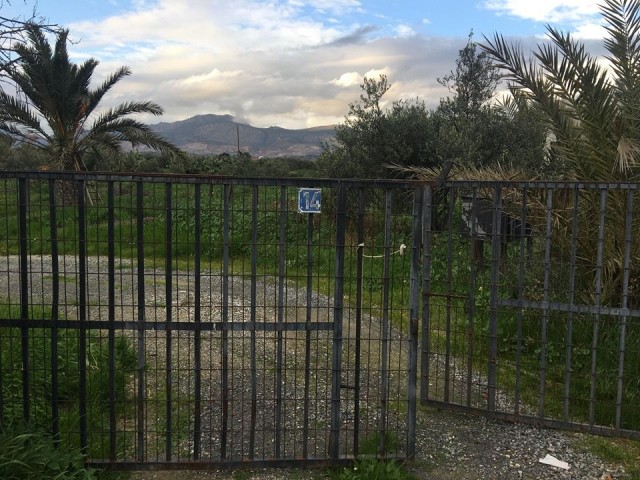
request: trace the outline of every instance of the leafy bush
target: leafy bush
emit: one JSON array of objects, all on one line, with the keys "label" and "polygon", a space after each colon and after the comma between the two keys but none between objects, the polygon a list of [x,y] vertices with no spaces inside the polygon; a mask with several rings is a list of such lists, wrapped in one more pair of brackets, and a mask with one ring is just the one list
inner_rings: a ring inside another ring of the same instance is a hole
[{"label": "leafy bush", "polygon": [[7,480],[52,479],[60,480],[83,479],[96,479],[95,470],[84,467],[83,456],[79,449],[66,448],[62,447],[56,448],[51,438],[44,434],[32,432],[25,428],[17,428],[0,431],[0,478]]},{"label": "leafy bush", "polygon": [[368,459],[356,462],[352,467],[348,467],[338,471],[332,476],[333,480],[411,480],[413,477],[404,469],[402,465],[392,460],[387,461],[376,459]]}]

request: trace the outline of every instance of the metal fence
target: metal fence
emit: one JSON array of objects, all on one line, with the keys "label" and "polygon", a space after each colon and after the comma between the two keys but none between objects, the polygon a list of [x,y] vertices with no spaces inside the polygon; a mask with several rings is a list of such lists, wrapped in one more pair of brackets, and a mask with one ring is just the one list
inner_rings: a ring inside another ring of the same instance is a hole
[{"label": "metal fence", "polygon": [[427,188],[425,215],[421,364],[421,403],[552,427],[640,438],[640,217],[639,184],[513,183],[449,182],[441,189]]},{"label": "metal fence", "polygon": [[366,455],[405,459],[414,455],[415,430],[422,188],[408,182],[356,182],[163,176],[83,175],[43,172],[1,172],[0,183],[0,427],[7,430],[23,422],[51,433],[56,443],[82,447],[91,465],[123,469],[166,468],[207,468],[240,464],[335,463]]},{"label": "metal fence", "polygon": [[8,430],[22,423],[50,432],[56,443],[82,447],[90,464],[123,469],[338,463],[365,456],[412,458],[415,453],[417,403],[543,425],[638,438],[640,430],[640,261],[638,184],[591,184],[447,182],[439,187],[422,182],[241,179],[201,177],[0,172],[0,428]]}]

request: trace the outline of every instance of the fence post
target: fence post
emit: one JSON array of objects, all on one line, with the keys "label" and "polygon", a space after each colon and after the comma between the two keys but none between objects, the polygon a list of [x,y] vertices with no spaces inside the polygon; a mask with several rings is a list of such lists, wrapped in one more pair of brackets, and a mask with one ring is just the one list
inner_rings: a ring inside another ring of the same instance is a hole
[{"label": "fence post", "polygon": [[281,458],[282,434],[283,389],[283,369],[286,368],[284,364],[284,337],[285,307],[286,302],[285,293],[286,276],[287,230],[287,190],[286,186],[280,186],[279,234],[279,242],[278,249],[279,253],[278,276],[277,305],[276,362],[275,397],[275,459]]},{"label": "fence post", "polygon": [[570,267],[569,290],[569,306],[567,318],[567,339],[565,347],[565,371],[564,382],[563,405],[563,421],[569,421],[570,395],[571,376],[572,372],[573,328],[575,296],[576,259],[577,251],[579,200],[579,190],[574,188],[572,217]]},{"label": "fence post", "polygon": [[137,390],[137,433],[137,460],[141,462],[145,460],[145,397],[146,393],[145,384],[145,323],[146,319],[145,298],[145,287],[144,222],[144,205],[143,207],[144,192],[143,181],[136,181],[136,224],[137,246],[137,321],[138,325],[137,332],[137,363],[136,367],[138,379]]},{"label": "fence post", "polygon": [[230,258],[231,202],[231,184],[224,182],[223,189],[223,236],[222,234],[223,248],[222,283],[222,305],[221,318],[222,322],[221,345],[221,402],[220,449],[220,457],[224,460],[227,456],[227,451],[229,423],[229,328],[229,307],[230,303],[229,294]]},{"label": "fence post", "polygon": [[194,333],[194,433],[193,446],[194,452],[193,456],[194,460],[200,460],[201,456],[201,446],[202,424],[201,414],[202,410],[202,364],[201,360],[202,348],[202,337],[201,333],[202,323],[201,288],[201,266],[202,232],[201,228],[202,214],[201,184],[196,184],[194,191],[194,307],[194,317],[197,327]]},{"label": "fence post", "polygon": [[253,460],[255,455],[257,408],[257,392],[258,388],[257,365],[256,351],[257,339],[256,330],[257,308],[257,269],[258,247],[258,185],[252,185],[252,213],[251,220],[252,228],[251,243],[250,266],[250,302],[251,300],[250,315],[251,326],[250,335],[250,356],[251,396],[250,430],[249,439],[249,459]]},{"label": "fence post", "polygon": [[414,188],[413,219],[411,249],[410,284],[409,335],[408,382],[407,441],[407,458],[415,458],[415,445],[417,405],[417,372],[418,338],[419,299],[420,289],[420,252],[422,241],[422,211],[424,186]]},{"label": "fence post", "polygon": [[599,214],[596,261],[596,268],[594,290],[594,302],[597,310],[594,316],[591,353],[591,370],[590,374],[591,378],[590,386],[589,407],[589,422],[592,426],[595,421],[596,392],[597,374],[597,353],[600,336],[600,324],[601,318],[600,309],[602,306],[602,289],[603,263],[605,231],[606,204],[607,202],[607,190],[601,187],[599,201]]},{"label": "fence post", "polygon": [[52,305],[51,318],[52,323],[51,336],[51,425],[54,444],[57,448],[60,440],[59,425],[58,353],[58,328],[60,304],[59,286],[60,280],[59,269],[58,246],[58,233],[56,201],[56,185],[55,180],[49,178],[49,214],[51,254],[52,292],[51,307]]},{"label": "fence post", "polygon": [[491,274],[490,312],[489,319],[489,334],[487,394],[487,410],[493,412],[496,408],[497,357],[497,332],[499,288],[499,272],[501,248],[501,229],[502,213],[501,209],[502,197],[502,191],[500,186],[496,186],[494,192],[494,198],[492,228],[492,251]]},{"label": "fence post", "polygon": [[390,325],[389,315],[390,301],[390,265],[391,241],[392,191],[388,188],[385,192],[385,218],[384,241],[383,294],[381,336],[381,363],[380,412],[380,430],[378,452],[380,456],[384,456],[386,451],[385,443],[387,428],[388,394],[389,376],[389,371],[388,367],[389,361],[390,335],[389,327]]},{"label": "fence post", "polygon": [[627,190],[625,222],[625,241],[623,267],[623,288],[621,304],[621,310],[623,313],[620,317],[620,327],[618,357],[617,390],[616,397],[615,428],[620,429],[622,425],[622,407],[624,388],[623,384],[625,364],[626,336],[627,318],[629,291],[631,254],[632,244],[633,216],[633,190]]},{"label": "fence post", "polygon": [[357,455],[359,448],[359,438],[360,430],[359,426],[360,418],[361,366],[361,352],[362,345],[361,334],[362,330],[363,284],[363,277],[364,243],[365,237],[364,233],[365,199],[365,193],[364,189],[359,189],[358,212],[358,233],[357,242],[359,247],[357,251],[356,282],[356,320],[355,333],[356,337],[355,354],[354,402],[354,428],[353,449],[354,455]]},{"label": "fence post", "polygon": [[551,249],[553,218],[553,189],[548,187],[546,199],[546,222],[545,245],[544,275],[543,286],[543,303],[542,308],[540,368],[539,399],[539,410],[538,415],[541,419],[544,418],[547,375],[548,353],[548,329],[550,306],[549,308],[550,288],[551,260]]},{"label": "fence post", "polygon": [[78,357],[79,365],[79,389],[80,401],[79,405],[80,409],[79,413],[80,419],[80,446],[83,452],[86,453],[87,445],[87,341],[87,331],[86,327],[87,317],[87,303],[88,299],[87,290],[87,238],[86,225],[87,217],[85,197],[86,193],[86,180],[80,180],[77,187],[78,203],[78,228],[79,250],[78,268],[79,284],[79,322],[80,320]]},{"label": "fence post", "polygon": [[165,439],[166,461],[171,461],[172,457],[172,451],[173,433],[172,429],[173,419],[173,410],[172,406],[173,400],[173,359],[172,355],[173,345],[173,335],[172,331],[173,313],[173,290],[172,285],[173,275],[172,271],[173,263],[172,255],[173,251],[172,232],[172,183],[168,181],[165,185],[165,230],[164,234],[165,266],[165,293],[166,315],[165,322],[166,326],[165,339],[166,350],[165,354],[166,365],[165,378],[166,388],[165,411],[165,420],[166,430]]},{"label": "fence post", "polygon": [[114,204],[115,200],[114,185],[114,181],[109,181],[107,193],[107,216],[108,230],[107,234],[108,256],[108,316],[110,325],[108,330],[109,370],[108,378],[109,388],[109,459],[112,463],[116,461],[117,440],[116,431],[116,366],[115,333],[115,322],[116,310],[115,303],[116,293],[115,270],[115,217]]},{"label": "fence post", "polygon": [[430,299],[429,295],[430,287],[431,260],[431,251],[432,233],[431,229],[432,213],[432,187],[426,186],[424,194],[422,212],[422,242],[423,246],[422,265],[422,314],[421,355],[421,372],[420,393],[421,401],[426,401],[429,395],[430,365],[429,359],[430,349]]},{"label": "fence post", "polygon": [[26,324],[29,318],[29,284],[28,261],[28,242],[27,221],[28,199],[28,181],[25,177],[19,179],[18,201],[19,205],[19,243],[20,265],[20,319],[22,324],[21,331],[22,377],[23,411],[23,419],[27,425],[30,419],[29,378],[30,371],[29,342],[29,330]]},{"label": "fence post", "polygon": [[341,182],[338,187],[337,196],[336,227],[336,246],[334,300],[333,356],[332,365],[331,421],[329,448],[330,458],[335,459],[339,458],[340,405],[342,350],[342,331],[343,309],[344,275],[345,224],[346,220],[345,205],[345,185]]}]

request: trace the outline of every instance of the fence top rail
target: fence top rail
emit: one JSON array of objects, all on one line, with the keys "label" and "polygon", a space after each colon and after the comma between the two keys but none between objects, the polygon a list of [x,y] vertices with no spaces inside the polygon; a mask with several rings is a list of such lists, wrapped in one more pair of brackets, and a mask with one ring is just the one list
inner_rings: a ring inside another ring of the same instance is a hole
[{"label": "fence top rail", "polygon": [[209,185],[214,184],[276,186],[309,187],[338,187],[342,185],[355,188],[413,188],[432,183],[419,180],[377,179],[340,179],[291,177],[287,178],[247,177],[238,177],[219,175],[211,175],[140,173],[127,172],[123,173],[101,172],[42,171],[23,170],[17,171],[6,170],[8,171],[0,171],[0,179],[67,180],[86,181],[164,183],[202,184]]},{"label": "fence top rail", "polygon": [[565,181],[517,181],[471,180],[451,180],[444,182],[443,187],[456,189],[467,188],[505,188],[528,189],[571,189],[618,190],[640,190],[640,182],[587,182]]},{"label": "fence top rail", "polygon": [[[237,177],[220,175],[149,173],[125,172],[121,173],[105,172],[86,172],[27,170],[0,170],[0,179],[68,180],[85,181],[164,183],[250,185],[308,187],[338,187],[342,185],[354,188],[414,188],[422,186],[438,187],[437,180],[413,179],[341,179],[298,177],[277,178],[259,177]],[[584,189],[609,190],[613,189],[628,190],[640,190],[640,182],[586,182],[564,181],[521,181],[499,180],[448,180],[442,183],[441,187],[454,189],[475,188],[560,189]]]}]

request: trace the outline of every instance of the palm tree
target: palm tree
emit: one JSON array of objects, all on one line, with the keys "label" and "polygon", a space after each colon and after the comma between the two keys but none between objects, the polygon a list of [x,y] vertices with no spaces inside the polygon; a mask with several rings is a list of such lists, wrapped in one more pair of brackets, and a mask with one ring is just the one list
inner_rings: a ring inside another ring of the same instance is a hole
[{"label": "palm tree", "polygon": [[129,67],[121,67],[94,90],[89,86],[98,61],[90,58],[79,65],[71,62],[67,50],[68,30],[63,30],[56,34],[56,41],[53,50],[39,25],[29,25],[28,30],[28,42],[19,44],[15,48],[19,59],[17,68],[8,74],[18,93],[14,96],[0,90],[0,134],[15,143],[32,145],[47,152],[51,169],[82,171],[86,169],[83,158],[89,150],[104,156],[113,157],[120,152],[123,142],[130,142],[133,146],[144,145],[169,155],[182,155],[176,147],[152,131],[147,125],[128,117],[132,114],[145,113],[160,116],[164,110],[158,105],[149,101],[125,103],[97,114],[96,109],[107,92],[121,79],[131,74]]},{"label": "palm tree", "polygon": [[[567,34],[547,26],[550,42],[538,46],[532,57],[526,58],[520,46],[507,43],[501,35],[496,34],[482,46],[505,72],[511,88],[518,98],[539,111],[547,126],[550,136],[551,156],[566,168],[563,178],[587,182],[639,181],[640,136],[640,0],[606,0],[600,8],[607,33],[604,44],[608,66],[588,53],[584,45]],[[612,190],[606,200],[606,225],[602,246],[604,252],[602,269],[603,297],[614,302],[621,297],[624,273],[626,192]],[[593,261],[598,245],[598,221],[601,206],[598,191],[582,191],[580,199],[580,231],[576,240],[577,257],[585,277],[595,281],[597,271]],[[557,246],[571,239],[560,232],[570,232],[571,214],[555,222]],[[633,266],[632,278],[640,274],[636,266],[640,260],[640,246],[634,241],[631,253]],[[544,205],[540,205],[540,218],[544,218]],[[637,223],[637,207],[633,218]]]},{"label": "palm tree", "polygon": [[574,40],[571,35],[547,25],[550,42],[539,45],[531,58],[526,58],[520,46],[507,43],[502,35],[496,34],[482,46],[505,72],[511,89],[541,111],[552,136],[552,155],[568,166],[567,177],[585,181],[607,181],[636,180],[638,176],[637,164],[640,153],[640,20],[639,16],[640,4],[639,0],[605,0],[601,10],[608,36],[604,41],[611,69],[587,52],[584,44]]}]

